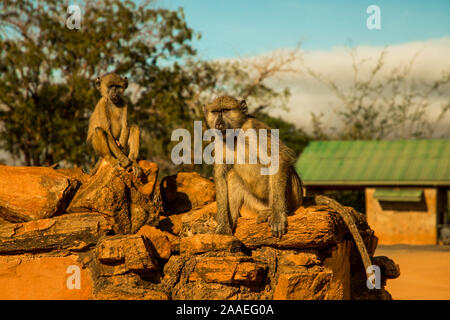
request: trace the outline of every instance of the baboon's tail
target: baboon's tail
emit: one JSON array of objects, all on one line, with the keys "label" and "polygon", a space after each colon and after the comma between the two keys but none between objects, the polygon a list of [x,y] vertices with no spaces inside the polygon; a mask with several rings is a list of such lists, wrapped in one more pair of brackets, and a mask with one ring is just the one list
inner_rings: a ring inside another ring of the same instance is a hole
[{"label": "baboon's tail", "polygon": [[339,214],[342,218],[350,231],[355,242],[363,262],[366,272],[367,272],[369,266],[372,265],[371,260],[366,247],[353,218],[349,210],[344,207],[336,201],[328,197],[321,195],[316,195],[315,200],[316,204],[324,205],[328,206]]}]

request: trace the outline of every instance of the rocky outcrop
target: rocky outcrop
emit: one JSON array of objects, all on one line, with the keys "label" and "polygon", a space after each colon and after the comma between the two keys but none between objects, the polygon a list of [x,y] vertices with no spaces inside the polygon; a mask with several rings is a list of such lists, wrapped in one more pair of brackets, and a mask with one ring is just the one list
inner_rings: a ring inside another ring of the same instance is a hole
[{"label": "rocky outcrop", "polygon": [[114,169],[104,160],[99,166],[95,175],[82,185],[71,202],[67,210],[69,213],[87,211],[97,212],[101,213],[111,221],[115,233],[120,234],[134,233],[145,224],[152,225],[157,225],[159,222],[159,215],[162,209],[162,201],[159,192],[154,192],[156,183],[157,167],[146,165],[144,161],[140,162],[146,175],[146,181],[140,181],[131,174],[123,170]]},{"label": "rocky outcrop", "polygon": [[186,212],[215,200],[215,189],[214,184],[212,181],[202,178],[199,174],[191,172],[181,172],[175,175],[166,177],[161,181],[161,191],[164,201],[165,206],[164,211],[168,214],[173,214]]},{"label": "rocky outcrop", "polygon": [[20,167],[0,166],[0,217],[11,222],[22,222],[39,219],[48,218],[63,213],[80,184],[79,181],[56,171],[50,168],[36,167]]},{"label": "rocky outcrop", "polygon": [[[106,163],[100,165],[94,176],[88,176],[79,169],[46,169],[0,167],[0,173],[18,182],[20,173],[31,179],[21,181],[23,188],[4,189],[10,184],[2,180],[0,208],[9,208],[0,212],[0,299],[136,299],[155,300],[178,299],[390,299],[389,293],[383,289],[386,281],[399,276],[399,267],[388,257],[373,257],[378,240],[362,215],[349,209],[357,223],[359,231],[369,250],[372,262],[380,267],[382,274],[381,289],[367,289],[365,270],[351,236],[339,215],[329,207],[312,203],[299,208],[294,214],[288,217],[288,232],[280,238],[272,237],[268,223],[256,223],[256,213],[243,209],[234,235],[214,235],[216,210],[214,184],[195,173],[181,173],[164,179],[158,184],[158,166],[152,162],[140,161],[146,177],[139,181],[130,173],[120,169],[114,169]],[[27,204],[20,189],[39,192],[38,200],[30,193]],[[45,186],[52,190],[59,190],[60,197],[48,196]],[[14,191],[23,197],[21,201],[12,202]],[[61,193],[64,185],[74,188]],[[40,184],[44,180],[56,186]],[[45,208],[32,211],[34,200],[36,208]]]}]

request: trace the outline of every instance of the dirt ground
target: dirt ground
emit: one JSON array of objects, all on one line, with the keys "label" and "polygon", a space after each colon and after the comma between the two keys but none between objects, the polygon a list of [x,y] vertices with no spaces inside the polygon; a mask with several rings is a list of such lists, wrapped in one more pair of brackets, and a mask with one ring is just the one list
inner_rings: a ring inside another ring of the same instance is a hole
[{"label": "dirt ground", "polygon": [[433,299],[440,300],[450,300],[450,246],[424,246],[402,245],[384,245],[378,247],[375,253],[376,256],[386,256],[394,260],[395,263],[399,264],[401,274],[399,278],[387,281],[386,289],[389,291],[394,299],[403,300],[407,299],[418,300],[429,300]]}]

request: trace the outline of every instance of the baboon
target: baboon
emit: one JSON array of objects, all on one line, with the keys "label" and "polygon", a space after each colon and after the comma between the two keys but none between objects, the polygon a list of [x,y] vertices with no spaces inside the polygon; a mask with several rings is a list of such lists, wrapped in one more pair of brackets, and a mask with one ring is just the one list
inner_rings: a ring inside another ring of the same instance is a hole
[{"label": "baboon", "polygon": [[[269,165],[261,164],[260,157],[260,148],[258,147],[257,163],[242,163],[226,164],[225,159],[222,164],[215,162],[214,167],[214,179],[216,187],[217,213],[216,218],[218,225],[215,233],[224,234],[232,234],[236,226],[240,208],[244,206],[255,211],[258,215],[258,222],[269,221],[273,235],[279,237],[286,233],[287,214],[296,210],[301,204],[303,199],[302,184],[301,180],[294,168],[295,154],[279,140],[278,171],[272,174],[262,175],[260,169]],[[267,129],[267,152],[270,153],[271,139],[270,128],[262,122],[248,114],[248,108],[244,99],[240,101],[230,96],[222,96],[217,98],[209,104],[205,105],[203,111],[208,128],[220,130],[224,136],[224,141],[227,134],[226,129],[242,129],[243,134],[249,129],[255,129],[259,142],[260,136],[259,129]],[[245,142],[247,157],[248,153],[249,139],[246,138]],[[236,160],[236,150],[234,155]]]},{"label": "baboon", "polygon": [[127,119],[127,105],[124,100],[123,94],[128,85],[128,81],[126,77],[122,77],[112,72],[106,74],[101,77],[96,78],[95,83],[96,88],[100,91],[102,97],[97,104],[90,118],[87,140],[93,147],[96,153],[102,158],[106,159],[115,168],[121,167],[128,170],[131,168],[135,177],[143,177],[143,172],[137,162],[139,150],[139,129],[137,125],[128,126]]}]

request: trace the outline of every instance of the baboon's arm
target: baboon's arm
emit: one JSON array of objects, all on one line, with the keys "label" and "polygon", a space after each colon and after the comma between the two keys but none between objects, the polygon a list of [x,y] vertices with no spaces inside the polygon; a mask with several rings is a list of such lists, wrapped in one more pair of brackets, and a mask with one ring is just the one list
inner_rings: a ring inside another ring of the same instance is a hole
[{"label": "baboon's arm", "polygon": [[125,151],[127,148],[129,136],[129,132],[130,130],[128,126],[127,117],[127,106],[125,106],[121,117],[121,130],[119,138],[119,142]]},{"label": "baboon's arm", "polygon": [[282,161],[280,161],[280,166],[278,170],[275,174],[271,175],[269,179],[270,183],[270,190],[272,194],[272,215],[269,220],[271,227],[273,235],[279,237],[286,233],[287,212],[286,195],[287,186],[288,178],[287,170],[282,167]]},{"label": "baboon's arm", "polygon": [[215,164],[214,169],[214,179],[216,190],[216,197],[217,209],[216,220],[218,224],[216,231],[216,233],[221,234],[232,234],[228,206],[228,189],[226,177],[227,173],[227,164]]}]

